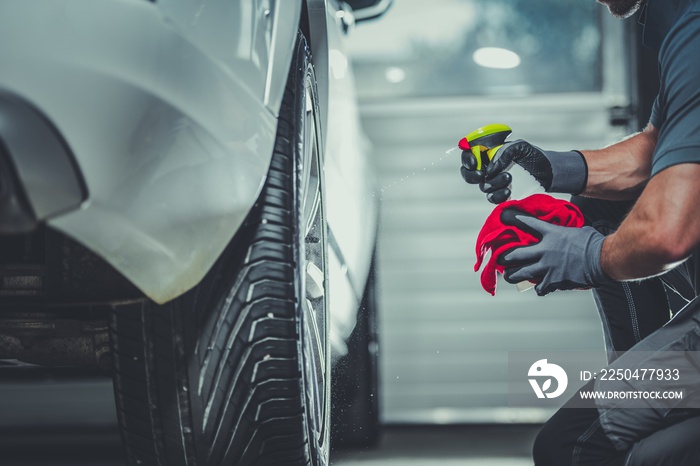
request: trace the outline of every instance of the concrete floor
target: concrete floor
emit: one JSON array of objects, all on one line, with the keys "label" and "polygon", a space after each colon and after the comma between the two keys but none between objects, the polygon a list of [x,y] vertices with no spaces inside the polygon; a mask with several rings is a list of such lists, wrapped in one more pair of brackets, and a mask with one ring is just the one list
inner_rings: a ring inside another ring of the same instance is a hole
[{"label": "concrete floor", "polygon": [[[334,452],[331,458],[331,466],[532,466],[528,451],[537,429],[531,426],[471,426],[467,427],[423,426],[419,427],[387,427],[379,446],[370,450],[346,450]],[[115,429],[104,428],[96,429],[38,429],[0,432],[0,463],[4,466],[125,466],[118,433]]]},{"label": "concrete floor", "polygon": [[[0,412],[0,466],[125,466],[114,410],[112,387],[109,379],[98,375],[46,370],[17,371],[0,368]],[[334,451],[330,460],[333,466],[388,466],[392,465],[419,466],[512,466],[531,465],[530,448],[537,431],[537,426],[488,425],[484,426],[385,426],[380,444],[375,449]]]},{"label": "concrete floor", "polygon": [[491,425],[478,426],[399,426],[385,427],[381,442],[378,447],[370,450],[350,450],[334,452],[331,463],[334,466],[458,466],[531,466],[530,452],[532,443],[538,430],[537,426]]}]

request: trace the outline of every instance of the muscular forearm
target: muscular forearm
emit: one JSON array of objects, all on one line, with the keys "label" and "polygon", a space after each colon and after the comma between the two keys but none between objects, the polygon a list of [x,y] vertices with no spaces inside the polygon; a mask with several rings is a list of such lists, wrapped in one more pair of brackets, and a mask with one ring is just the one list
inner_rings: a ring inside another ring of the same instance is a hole
[{"label": "muscular forearm", "polygon": [[607,237],[603,245],[601,257],[601,264],[607,275],[616,280],[631,280],[644,278],[662,273],[689,256],[700,242],[700,218],[697,214],[697,203],[700,198],[700,183],[696,183],[700,176],[700,164],[683,164],[670,167],[652,178],[627,218],[623,222],[617,232]]},{"label": "muscular forearm", "polygon": [[647,220],[638,222],[633,222],[631,226],[620,229],[614,234],[607,237],[604,242],[601,257],[601,265],[607,275],[617,281],[624,281],[641,279],[659,275],[673,267],[678,261],[671,257],[666,250],[658,248],[644,233],[653,226]]},{"label": "muscular forearm", "polygon": [[644,188],[649,178],[652,156],[656,142],[657,130],[649,124],[643,132],[637,133],[620,142],[599,150],[582,151],[588,166],[588,179],[585,191],[581,194],[586,196],[611,200],[623,200],[636,198]]}]

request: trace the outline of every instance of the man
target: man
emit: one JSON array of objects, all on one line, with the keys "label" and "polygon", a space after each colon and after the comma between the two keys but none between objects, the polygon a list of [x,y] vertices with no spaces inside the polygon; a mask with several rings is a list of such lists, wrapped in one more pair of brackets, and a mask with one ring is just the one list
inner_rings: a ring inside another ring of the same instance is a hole
[{"label": "man", "polygon": [[[618,352],[630,349],[646,352],[665,350],[690,355],[681,361],[673,361],[688,378],[672,386],[684,388],[688,396],[700,391],[700,360],[693,358],[700,351],[700,0],[601,0],[615,16],[628,17],[644,5],[645,20],[644,43],[659,53],[660,89],[648,126],[641,132],[603,150],[559,152],[545,151],[522,140],[506,143],[485,170],[476,170],[476,162],[469,151],[462,153],[462,174],[466,182],[480,185],[490,201],[499,204],[510,196],[509,183],[518,183],[505,171],[515,162],[530,172],[550,192],[573,194],[589,225],[579,229],[554,226],[524,215],[516,215],[513,223],[542,239],[536,245],[514,249],[501,258],[507,281],[539,280],[536,290],[539,296],[558,290],[592,287],[602,320],[612,368],[668,367],[669,361],[662,351],[646,358],[631,350],[618,358]],[[647,402],[640,410],[590,402],[588,409],[562,409],[542,428],[533,448],[536,466],[578,465],[700,465],[700,410],[688,409],[677,400]],[[640,390],[651,386],[642,382],[593,382],[585,388]],[[688,303],[679,311],[668,297]],[[664,389],[664,382],[655,382],[654,388]]]}]

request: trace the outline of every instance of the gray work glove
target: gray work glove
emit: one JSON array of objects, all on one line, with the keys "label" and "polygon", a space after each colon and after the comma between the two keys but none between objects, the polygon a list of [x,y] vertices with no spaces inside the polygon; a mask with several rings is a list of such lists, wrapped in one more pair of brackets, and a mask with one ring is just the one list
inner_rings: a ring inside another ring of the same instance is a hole
[{"label": "gray work glove", "polygon": [[528,280],[535,282],[539,281],[535,288],[538,295],[543,296],[556,290],[568,290],[595,287],[611,280],[604,272],[601,265],[601,253],[605,236],[590,226],[579,228],[558,226],[541,220],[514,209],[505,209],[500,216],[503,224],[515,226],[541,239],[534,245],[515,248],[499,257],[498,263],[505,266],[504,279],[513,284]]},{"label": "gray work glove", "polygon": [[508,199],[511,193],[509,187],[512,181],[512,175],[506,171],[516,162],[533,176],[548,193],[558,193],[579,194],[585,190],[588,175],[586,162],[582,154],[577,151],[562,152],[543,150],[523,140],[517,140],[504,144],[496,153],[490,162],[480,170],[476,170],[477,161],[471,151],[463,151],[462,156],[462,166],[461,171],[463,179],[469,184],[479,184],[482,191],[487,194],[487,199],[494,204],[498,204]]}]

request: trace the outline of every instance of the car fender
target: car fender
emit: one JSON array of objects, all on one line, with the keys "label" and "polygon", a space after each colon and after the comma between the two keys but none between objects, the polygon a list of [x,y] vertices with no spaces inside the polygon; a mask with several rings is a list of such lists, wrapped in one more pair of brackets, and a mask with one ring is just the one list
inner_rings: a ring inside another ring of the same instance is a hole
[{"label": "car fender", "polygon": [[[278,25],[293,19],[298,24],[301,4],[290,2],[211,0],[197,3],[197,10],[179,10],[175,7],[193,2],[157,2],[72,0],[32,2],[6,0],[0,6],[0,88],[28,100],[52,122],[73,153],[88,193],[88,199],[76,210],[47,219],[48,224],[81,242],[117,269],[150,298],[162,304],[195,286],[219,257],[256,200],[266,176],[274,144],[277,112],[286,79],[268,77],[268,70],[290,63],[293,44],[290,26],[266,26],[271,16]],[[243,26],[229,34],[230,48],[210,46],[217,22],[236,16],[230,5],[250,6],[259,30],[256,36]]]}]

